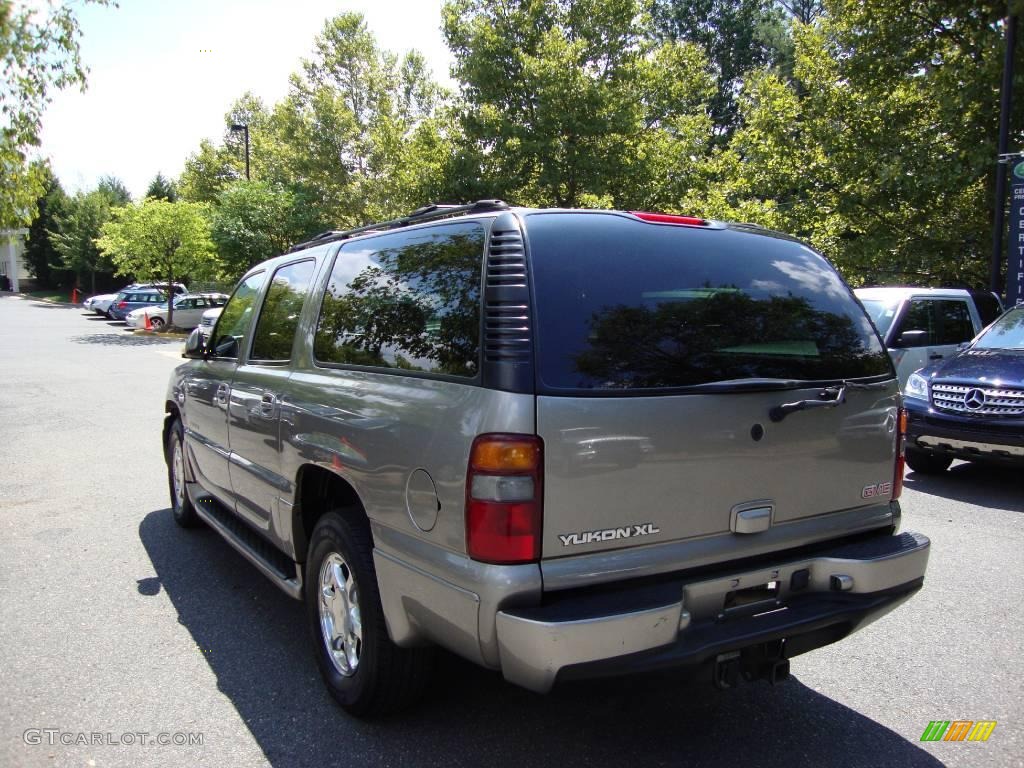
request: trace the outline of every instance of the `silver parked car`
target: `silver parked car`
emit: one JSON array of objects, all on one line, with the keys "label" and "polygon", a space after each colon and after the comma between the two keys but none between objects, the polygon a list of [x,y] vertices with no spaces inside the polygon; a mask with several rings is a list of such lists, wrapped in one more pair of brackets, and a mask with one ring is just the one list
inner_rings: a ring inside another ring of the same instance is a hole
[{"label": "silver parked car", "polygon": [[960,345],[967,343],[1001,314],[1003,306],[993,293],[948,288],[874,287],[856,289],[855,294],[862,303],[878,330],[893,360],[901,386],[905,386],[912,372],[955,355]]},{"label": "silver parked car", "polygon": [[545,692],[559,681],[676,666],[705,672],[722,688],[750,679],[783,680],[792,657],[846,637],[910,598],[923,583],[930,548],[926,536],[899,532],[904,416],[894,369],[862,307],[826,259],[793,238],[755,227],[664,214],[510,208],[498,200],[457,207],[430,206],[399,220],[322,236],[248,271],[228,301],[207,344],[195,330],[168,385],[164,441],[174,518],[185,527],[204,521],[286,593],[304,601],[317,664],[331,693],[348,712],[363,715],[398,709],[424,688],[433,646],[441,646],[534,691]]},{"label": "silver parked car", "polygon": [[[209,309],[223,306],[229,296],[221,293],[203,293],[199,294],[186,294],[174,300],[173,324],[176,328],[191,329],[199,326],[204,315]],[[135,309],[126,316],[125,321],[128,327],[143,328],[147,317],[152,328],[158,330],[164,328],[169,319],[168,304],[164,303],[151,308]]]}]

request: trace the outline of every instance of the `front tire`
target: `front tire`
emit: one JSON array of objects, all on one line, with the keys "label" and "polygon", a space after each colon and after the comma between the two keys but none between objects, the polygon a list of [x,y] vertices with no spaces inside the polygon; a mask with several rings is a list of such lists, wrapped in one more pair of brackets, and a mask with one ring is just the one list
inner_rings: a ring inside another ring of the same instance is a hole
[{"label": "front tire", "polygon": [[363,514],[357,508],[327,512],[318,522],[313,531],[305,571],[305,598],[308,622],[318,666],[330,693],[344,710],[355,716],[374,716],[398,711],[414,703],[426,686],[433,654],[429,648],[402,649],[395,645],[388,635],[380,599],[372,554],[373,547],[367,524],[355,516]]},{"label": "front tire", "polygon": [[164,320],[159,317],[150,318],[150,323],[152,330],[158,332],[162,330],[164,326]]},{"label": "front tire", "polygon": [[954,460],[950,457],[930,453],[913,448],[907,447],[905,450],[905,457],[907,466],[915,472],[919,472],[923,474],[940,474],[946,471]]},{"label": "front tire", "polygon": [[168,438],[166,449],[169,488],[171,499],[172,512],[175,522],[184,529],[199,526],[200,520],[190,499],[186,488],[185,455],[182,423],[176,419],[172,425]]}]

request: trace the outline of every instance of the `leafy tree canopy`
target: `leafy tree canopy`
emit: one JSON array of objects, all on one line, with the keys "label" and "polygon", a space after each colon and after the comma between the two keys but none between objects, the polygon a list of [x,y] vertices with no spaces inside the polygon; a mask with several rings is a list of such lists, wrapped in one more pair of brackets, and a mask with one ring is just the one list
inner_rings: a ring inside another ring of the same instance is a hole
[{"label": "leafy tree canopy", "polygon": [[[140,277],[156,277],[169,284],[185,276],[198,277],[212,276],[216,268],[205,205],[181,201],[172,203],[164,200],[148,199],[142,202],[115,209],[111,220],[102,226],[102,236],[96,241],[100,251],[114,263],[118,274],[131,274]],[[168,325],[173,326],[173,302],[168,310]]]},{"label": "leafy tree canopy", "polygon": [[[36,201],[45,188],[46,178],[41,166],[29,162],[29,153],[39,144],[42,116],[54,90],[75,86],[84,88],[86,72],[79,51],[80,30],[71,3],[49,5],[38,11],[26,5],[17,5],[11,0],[0,0],[0,227],[24,226],[30,223],[35,214]],[[105,4],[108,0],[85,0]]]}]

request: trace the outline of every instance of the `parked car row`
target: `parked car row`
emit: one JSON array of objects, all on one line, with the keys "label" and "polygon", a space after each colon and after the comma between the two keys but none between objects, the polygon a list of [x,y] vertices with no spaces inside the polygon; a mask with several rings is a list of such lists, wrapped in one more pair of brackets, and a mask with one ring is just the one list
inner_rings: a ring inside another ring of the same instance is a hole
[{"label": "parked car row", "polygon": [[130,296],[136,296],[140,291],[157,290],[163,297],[161,301],[166,300],[166,295],[172,293],[178,297],[188,293],[186,286],[180,283],[167,284],[151,283],[138,283],[127,286],[119,292],[113,293],[96,295],[88,298],[83,302],[83,309],[94,311],[111,319],[123,319],[123,317],[116,317],[111,307],[124,301]]},{"label": "parked car row", "polygon": [[148,322],[155,331],[166,327],[172,319],[167,295],[173,295],[173,326],[183,329],[192,329],[201,324],[204,314],[209,311],[219,311],[228,298],[226,294],[214,292],[190,294],[184,285],[177,283],[172,285],[164,284],[138,284],[129,286],[117,293],[94,296],[85,300],[83,307],[114,320],[123,320],[129,328],[144,328]]},{"label": "parked car row", "polygon": [[1015,307],[1003,313],[998,298],[989,293],[950,289],[872,288],[855,291],[874,323],[896,367],[902,388],[908,420],[905,460],[912,471],[924,473],[943,473],[955,459],[1008,465],[1024,464],[1024,306]]}]

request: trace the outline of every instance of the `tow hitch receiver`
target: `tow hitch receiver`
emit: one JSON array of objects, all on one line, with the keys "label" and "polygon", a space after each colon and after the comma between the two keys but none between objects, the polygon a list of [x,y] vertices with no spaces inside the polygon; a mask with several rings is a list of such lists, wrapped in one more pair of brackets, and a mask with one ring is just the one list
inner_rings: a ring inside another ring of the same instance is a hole
[{"label": "tow hitch receiver", "polygon": [[789,677],[789,660],[785,658],[785,640],[778,640],[754,646],[743,650],[721,654],[716,658],[714,668],[714,683],[717,688],[724,689],[736,687],[741,678],[746,681],[765,680],[774,686]]}]

